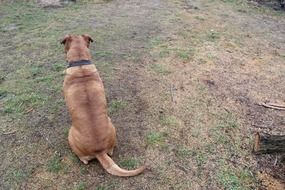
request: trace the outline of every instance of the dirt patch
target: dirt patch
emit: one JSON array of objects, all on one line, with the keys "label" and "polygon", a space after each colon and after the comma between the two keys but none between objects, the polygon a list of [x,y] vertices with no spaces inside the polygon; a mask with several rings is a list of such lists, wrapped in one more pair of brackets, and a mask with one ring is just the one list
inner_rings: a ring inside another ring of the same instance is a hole
[{"label": "dirt patch", "polygon": [[[259,106],[258,103],[268,100],[279,102],[284,102],[284,39],[284,17],[269,9],[263,12],[255,6],[215,0],[192,1],[178,0],[172,1],[144,0],[126,1],[79,2],[57,9],[44,10],[32,3],[6,3],[1,13],[5,16],[2,31],[3,52],[0,62],[4,78],[1,82],[1,140],[1,157],[0,176],[6,181],[0,183],[0,188],[54,189],[233,189],[281,188],[284,177],[284,162],[281,155],[256,157],[251,154],[252,136],[256,130],[276,134],[284,134],[284,113]],[[107,174],[96,160],[85,166],[71,152],[67,142],[67,137],[70,121],[63,99],[61,89],[63,76],[61,71],[65,68],[63,47],[57,41],[68,33],[80,34],[89,33],[96,41],[91,45],[92,59],[99,71],[105,86],[110,116],[117,130],[118,146],[115,150],[113,159],[124,167],[134,167],[145,163],[149,169],[142,175],[132,178],[117,178]],[[9,64],[2,60],[9,60]]]}]

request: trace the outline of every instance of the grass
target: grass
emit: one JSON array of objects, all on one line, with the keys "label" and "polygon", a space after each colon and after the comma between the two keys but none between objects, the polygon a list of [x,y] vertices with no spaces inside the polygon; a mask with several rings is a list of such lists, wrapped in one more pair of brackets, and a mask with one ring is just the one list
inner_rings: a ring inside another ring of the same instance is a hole
[{"label": "grass", "polygon": [[157,74],[166,75],[170,73],[170,72],[169,68],[165,65],[157,63],[156,64],[152,64],[150,67],[150,68],[153,72]]},{"label": "grass", "polygon": [[106,51],[97,51],[94,53],[94,57],[95,59],[98,58],[96,59],[103,58],[104,58],[112,56],[112,52]]},{"label": "grass", "polygon": [[29,176],[28,173],[27,173],[21,169],[13,169],[9,171],[8,177],[6,177],[6,180],[10,182],[14,182],[13,181],[17,183],[19,183],[23,181]]},{"label": "grass", "polygon": [[117,180],[113,180],[107,183],[101,184],[96,187],[95,190],[111,190],[116,189],[118,185],[118,181]]},{"label": "grass", "polygon": [[69,128],[64,128],[63,132],[65,137],[68,138],[69,130]]},{"label": "grass", "polygon": [[238,137],[235,137],[234,133],[237,132],[240,125],[235,116],[231,113],[227,113],[222,113],[220,116],[221,119],[217,125],[218,126],[216,126],[210,130],[212,133],[216,142],[216,143],[224,145],[232,150],[232,148],[236,147],[239,142],[238,143],[239,139]]},{"label": "grass", "polygon": [[151,132],[147,134],[146,140],[147,144],[152,145],[160,144],[164,142],[165,138],[165,134],[157,132]]},{"label": "grass", "polygon": [[119,162],[119,164],[122,168],[131,169],[136,169],[134,168],[138,167],[139,164],[137,160],[132,158],[127,158],[129,159],[124,159]]},{"label": "grass", "polygon": [[159,57],[163,58],[164,57],[168,57],[170,53],[170,50],[166,48],[163,48],[162,50],[162,47],[159,53]]},{"label": "grass", "polygon": [[[192,161],[197,168],[195,171],[197,176],[203,179],[205,174],[205,167],[209,167],[209,164],[214,164],[214,170],[219,173],[218,177],[212,180],[218,181],[221,189],[251,189],[255,182],[253,177],[249,174],[247,169],[245,168],[233,165],[229,160],[235,159],[239,155],[244,155],[244,150],[241,150],[241,144],[246,143],[241,141],[240,127],[242,127],[236,115],[228,111],[219,112],[215,109],[212,113],[212,108],[205,103],[207,99],[205,95],[206,91],[203,90],[203,101],[201,101],[192,96],[190,100],[186,105],[188,111],[195,113],[191,120],[194,124],[194,127],[189,129],[189,132],[193,138],[199,138],[199,143],[195,144],[192,148],[185,146],[178,145],[175,154],[179,160],[183,163],[185,168],[191,167],[184,161]],[[209,124],[203,124],[201,122],[205,116],[209,120]],[[208,131],[209,136],[203,138],[205,127]],[[226,159],[222,162],[215,161],[221,159]],[[191,138],[191,142],[197,142],[197,141]],[[205,111],[207,107],[211,110]],[[209,183],[209,181],[204,183]]]},{"label": "grass", "polygon": [[194,159],[196,162],[198,167],[200,167],[204,164],[205,164],[207,160],[209,155],[211,155],[207,153],[209,152],[204,151],[204,147],[202,150],[196,148],[190,149],[186,147],[179,147],[176,151],[176,155],[180,158],[184,160],[187,159]]},{"label": "grass", "polygon": [[222,113],[221,116],[222,121],[219,125],[218,128],[220,128],[226,130],[235,129],[239,127],[239,123],[237,119],[233,114],[234,113],[228,112],[226,113]]},{"label": "grass", "polygon": [[47,166],[47,171],[55,173],[61,172],[59,171],[63,170],[64,166],[62,162],[61,161],[61,157],[57,155],[55,155],[48,161]]},{"label": "grass", "polygon": [[200,21],[204,21],[206,19],[200,16],[195,16],[194,18]]},{"label": "grass", "polygon": [[105,186],[99,186],[98,188],[97,186],[95,190],[108,190],[112,188]]},{"label": "grass", "polygon": [[122,100],[112,100],[109,105],[108,110],[109,113],[112,114],[113,114],[126,107],[127,105],[127,103]]},{"label": "grass", "polygon": [[154,37],[156,38],[152,38],[149,42],[149,48],[152,49],[155,47],[156,47],[164,43],[164,40],[163,39],[159,37]]},{"label": "grass", "polygon": [[[169,45],[165,42],[161,45],[155,48],[156,51],[158,51],[158,56],[159,58],[163,58],[170,57],[172,55],[174,55],[184,61],[188,61],[193,56],[194,52],[194,50],[190,48],[186,49],[177,48],[169,47]],[[185,37],[188,34],[184,33],[181,33],[179,34]]]},{"label": "grass", "polygon": [[241,184],[239,178],[235,174],[234,172],[227,169],[224,170],[220,173],[218,175],[219,180],[222,186],[226,189],[236,190],[243,189],[241,186]]},{"label": "grass", "polygon": [[54,71],[58,72],[62,72],[65,68],[65,66],[61,63],[56,63],[52,65]]},{"label": "grass", "polygon": [[190,149],[186,147],[179,147],[176,151],[176,155],[181,158],[190,158],[193,154],[193,150]]},{"label": "grass", "polygon": [[0,184],[2,188],[3,186],[4,188],[2,189],[8,189],[12,186],[16,188],[20,188],[20,185],[24,182],[30,177],[32,173],[31,170],[27,170],[22,168],[9,168],[3,176],[2,174],[2,179],[3,179]]},{"label": "grass", "polygon": [[79,182],[79,185],[78,183],[74,189],[75,190],[83,190],[87,189],[87,184],[84,182]]},{"label": "grass", "polygon": [[196,152],[194,152],[196,163],[197,161],[197,166],[200,167],[205,164],[208,158],[207,154],[200,151],[201,152],[198,151]]},{"label": "grass", "polygon": [[173,116],[161,115],[159,118],[161,124],[166,126],[170,126],[174,127],[179,125],[179,123],[176,118],[176,117]]},{"label": "grass", "polygon": [[4,113],[6,113],[10,114],[15,113],[22,114],[29,109],[34,108],[32,107],[43,105],[45,101],[49,98],[38,95],[40,94],[32,93],[24,93],[26,94],[14,95],[10,95],[6,97],[4,104],[4,110],[3,108]]},{"label": "grass", "polygon": [[224,189],[237,190],[251,189],[251,185],[250,184],[252,180],[255,180],[248,170],[247,169],[243,169],[236,171],[233,170],[233,169],[225,167],[224,167],[219,171],[218,176],[218,178],[219,182]]},{"label": "grass", "polygon": [[208,42],[209,41],[214,42],[220,39],[220,34],[221,33],[212,31],[208,34],[207,34],[206,38]]},{"label": "grass", "polygon": [[188,60],[190,57],[190,53],[188,51],[184,50],[180,50],[176,52],[178,56],[179,57],[183,60]]}]

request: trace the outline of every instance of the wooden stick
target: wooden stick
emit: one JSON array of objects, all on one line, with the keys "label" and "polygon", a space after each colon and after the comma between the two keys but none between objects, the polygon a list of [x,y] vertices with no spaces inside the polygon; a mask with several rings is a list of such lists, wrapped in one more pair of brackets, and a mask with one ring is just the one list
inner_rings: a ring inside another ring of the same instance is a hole
[{"label": "wooden stick", "polygon": [[264,107],[278,110],[285,110],[285,106],[284,108],[282,107],[280,107],[268,104],[264,103],[259,104],[263,106],[264,106]]},{"label": "wooden stick", "polygon": [[272,103],[268,103],[268,105],[276,107],[285,108],[285,105],[278,104]]},{"label": "wooden stick", "polygon": [[15,131],[5,132],[7,133],[2,133],[2,135],[7,135],[12,134],[17,132],[17,130],[13,130]]}]

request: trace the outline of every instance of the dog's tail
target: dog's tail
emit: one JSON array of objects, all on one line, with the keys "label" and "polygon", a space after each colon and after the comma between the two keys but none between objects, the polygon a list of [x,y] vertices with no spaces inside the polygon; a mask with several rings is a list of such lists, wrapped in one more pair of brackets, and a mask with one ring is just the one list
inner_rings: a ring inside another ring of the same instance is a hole
[{"label": "dog's tail", "polygon": [[96,156],[96,157],[99,161],[105,170],[109,173],[116,176],[134,176],[139,174],[143,172],[145,168],[144,166],[139,167],[138,169],[132,170],[126,170],[121,168],[105,153],[101,153]]}]

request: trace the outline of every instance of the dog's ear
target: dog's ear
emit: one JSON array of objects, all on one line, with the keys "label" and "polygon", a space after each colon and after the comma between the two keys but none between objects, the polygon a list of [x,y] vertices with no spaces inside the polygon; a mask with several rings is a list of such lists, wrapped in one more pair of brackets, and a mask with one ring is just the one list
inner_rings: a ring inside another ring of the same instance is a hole
[{"label": "dog's ear", "polygon": [[91,43],[89,42],[94,42],[94,41],[91,37],[91,36],[87,34],[83,34],[82,36],[86,42]]},{"label": "dog's ear", "polygon": [[71,39],[71,35],[65,35],[65,36],[61,41],[60,43],[63,44],[65,44],[67,40]]}]

